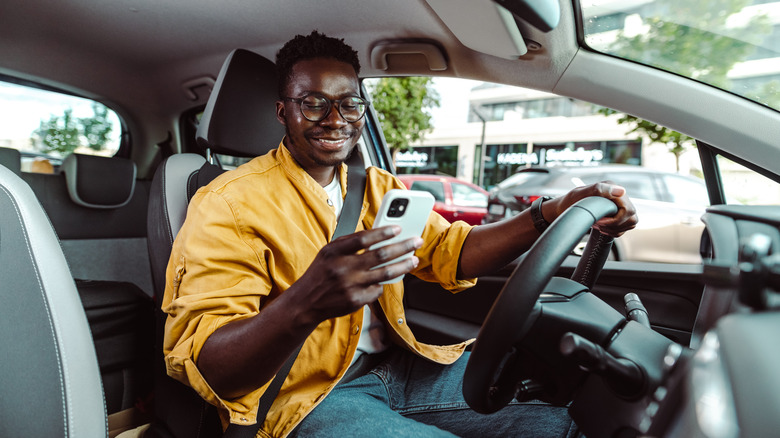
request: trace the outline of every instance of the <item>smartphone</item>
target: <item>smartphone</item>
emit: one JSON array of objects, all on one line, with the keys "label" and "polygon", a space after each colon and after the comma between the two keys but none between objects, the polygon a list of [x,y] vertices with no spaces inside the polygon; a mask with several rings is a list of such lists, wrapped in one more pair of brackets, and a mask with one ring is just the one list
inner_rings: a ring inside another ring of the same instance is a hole
[{"label": "smartphone", "polygon": [[[421,236],[435,202],[434,198],[430,193],[423,191],[392,189],[385,194],[374,223],[373,228],[391,225],[399,225],[402,230],[399,235],[371,246],[370,250],[417,236]],[[410,252],[402,256],[376,266],[375,269],[411,256],[414,252]],[[404,276],[403,275],[381,283],[386,284],[394,283],[402,280]]]}]

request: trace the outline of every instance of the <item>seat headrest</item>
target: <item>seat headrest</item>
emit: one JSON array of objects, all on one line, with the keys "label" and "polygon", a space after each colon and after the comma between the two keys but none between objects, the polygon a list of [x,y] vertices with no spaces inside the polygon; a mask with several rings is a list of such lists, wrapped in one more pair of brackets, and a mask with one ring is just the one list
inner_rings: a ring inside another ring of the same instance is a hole
[{"label": "seat headrest", "polygon": [[19,150],[8,148],[0,147],[0,165],[4,166],[12,170],[15,174],[20,175],[21,173],[21,155]]},{"label": "seat headrest", "polygon": [[196,137],[199,146],[212,152],[234,156],[253,157],[261,155],[277,147],[285,133],[284,128],[276,118],[275,103],[278,99],[276,74],[273,62],[253,52],[242,49],[237,49],[229,54],[223,65],[201,118]]},{"label": "seat headrest", "polygon": [[136,168],[135,163],[128,159],[117,157],[106,157],[78,154],[74,153],[66,157],[62,164],[61,170],[65,175],[69,195],[73,202],[84,207],[103,209],[119,208],[129,203],[133,195],[136,181]]}]

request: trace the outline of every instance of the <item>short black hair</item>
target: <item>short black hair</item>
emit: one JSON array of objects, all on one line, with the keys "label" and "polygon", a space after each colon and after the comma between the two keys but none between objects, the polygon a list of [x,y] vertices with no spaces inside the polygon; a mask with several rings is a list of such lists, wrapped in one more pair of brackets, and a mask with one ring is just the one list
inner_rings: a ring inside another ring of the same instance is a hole
[{"label": "short black hair", "polygon": [[360,73],[360,65],[357,52],[342,39],[331,38],[315,30],[306,36],[297,35],[283,46],[276,54],[276,67],[279,97],[283,97],[284,90],[291,79],[293,65],[301,61],[318,58],[332,58],[350,64],[354,68],[356,75]]}]

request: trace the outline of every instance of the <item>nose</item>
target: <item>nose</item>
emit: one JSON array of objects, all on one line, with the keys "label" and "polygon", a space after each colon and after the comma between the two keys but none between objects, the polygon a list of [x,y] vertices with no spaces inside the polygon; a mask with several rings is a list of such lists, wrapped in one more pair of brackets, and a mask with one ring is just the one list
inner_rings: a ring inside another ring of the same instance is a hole
[{"label": "nose", "polygon": [[332,102],[330,110],[327,116],[319,123],[326,126],[333,127],[341,127],[345,126],[349,124],[342,116],[339,109],[338,105],[341,104],[337,102]]}]

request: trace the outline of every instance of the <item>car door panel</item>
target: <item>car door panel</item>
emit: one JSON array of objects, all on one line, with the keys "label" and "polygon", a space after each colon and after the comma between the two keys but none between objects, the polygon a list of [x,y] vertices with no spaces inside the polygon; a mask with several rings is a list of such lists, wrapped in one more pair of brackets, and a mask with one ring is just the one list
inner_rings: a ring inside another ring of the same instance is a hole
[{"label": "car door panel", "polygon": [[[621,313],[625,315],[623,297],[631,291],[640,297],[648,311],[652,327],[671,339],[684,345],[688,344],[696,316],[703,288],[699,280],[702,272],[702,265],[683,265],[648,263],[607,262],[592,292]],[[424,282],[413,276],[407,276],[405,282],[405,301],[408,321],[421,341],[438,344],[459,342],[477,335],[481,323],[518,262],[514,262],[493,275],[482,277],[473,288],[454,294],[443,289],[437,284]],[[579,258],[569,256],[556,275],[569,278],[572,274]]]}]

